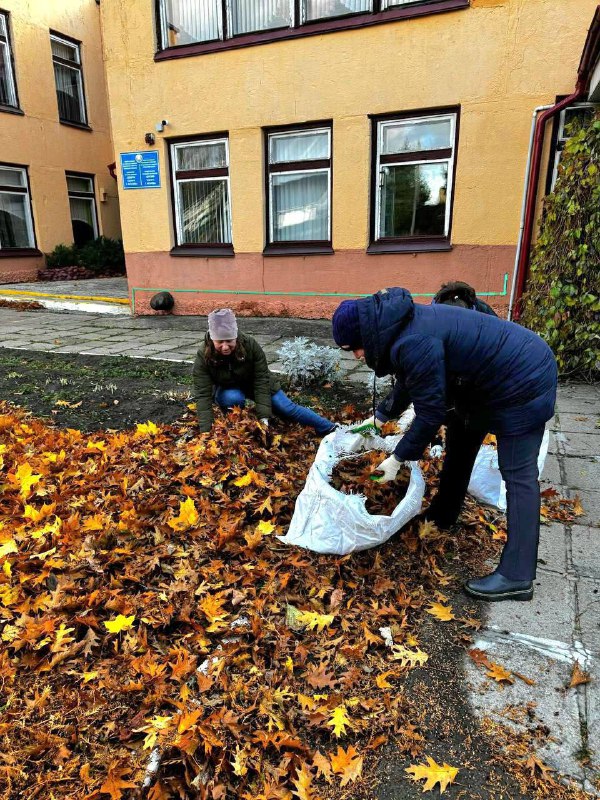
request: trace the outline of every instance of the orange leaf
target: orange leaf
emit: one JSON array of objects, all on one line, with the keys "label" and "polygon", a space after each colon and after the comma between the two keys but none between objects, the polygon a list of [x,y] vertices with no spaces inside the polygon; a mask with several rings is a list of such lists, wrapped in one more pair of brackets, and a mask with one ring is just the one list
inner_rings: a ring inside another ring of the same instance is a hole
[{"label": "orange leaf", "polygon": [[500,665],[493,662],[489,662],[488,670],[485,675],[492,678],[499,683],[505,682],[510,684],[514,683],[511,672]]},{"label": "orange leaf", "polygon": [[136,788],[137,784],[130,781],[123,780],[123,775],[129,771],[129,768],[119,767],[114,767],[109,770],[107,778],[100,788],[100,793],[109,795],[112,800],[120,800],[123,789]]},{"label": "orange leaf", "polygon": [[573,665],[572,673],[569,688],[573,688],[577,686],[589,683],[592,680],[589,674],[581,669],[578,662],[576,660]]},{"label": "orange leaf", "polygon": [[341,774],[342,778],[340,784],[342,787],[351,781],[357,780],[360,776],[362,772],[363,760],[362,756],[359,756],[355,748],[351,745],[345,750],[339,746],[336,754],[331,756],[331,762],[333,770],[337,774]]}]

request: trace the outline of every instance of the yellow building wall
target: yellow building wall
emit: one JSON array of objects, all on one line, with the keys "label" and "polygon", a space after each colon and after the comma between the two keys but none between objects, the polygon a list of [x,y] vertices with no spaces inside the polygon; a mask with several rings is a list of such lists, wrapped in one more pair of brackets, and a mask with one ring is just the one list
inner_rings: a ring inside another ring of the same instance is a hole
[{"label": "yellow building wall", "polygon": [[[143,138],[161,118],[170,121],[155,145],[161,157],[162,188],[121,192],[121,210],[130,284],[168,288],[239,287],[252,272],[251,286],[286,287],[272,272],[296,274],[296,288],[344,291],[374,290],[395,277],[413,279],[412,286],[423,292],[437,291],[441,279],[459,277],[461,258],[472,259],[479,290],[498,289],[512,259],[517,240],[527,151],[533,108],[573,91],[579,58],[597,0],[474,0],[468,9],[357,29],[154,63],[156,38],[153,0],[115,0],[102,4],[106,66],[116,152],[148,149]],[[363,256],[369,240],[370,148],[370,115],[449,106],[461,105],[451,236],[455,254]],[[262,258],[265,225],[262,127],[333,118],[333,203],[332,236],[336,256],[318,261]],[[236,254],[248,254],[247,271],[225,266],[215,259],[184,260],[167,257],[173,241],[167,137],[229,131],[233,237]],[[356,274],[348,275],[345,264],[352,262]]]},{"label": "yellow building wall", "polygon": [[[72,244],[73,238],[65,174],[65,170],[95,174],[96,201],[100,234],[112,237],[121,236],[117,185],[106,167],[115,160],[111,137],[100,24],[100,9],[94,0],[2,0],[1,9],[8,12],[18,98],[23,115],[0,112],[0,161],[25,165],[28,169],[37,248],[47,253],[60,243]],[[59,119],[49,33],[50,29],[80,41],[87,114],[91,132],[62,124]],[[0,282],[33,278],[44,259],[9,258],[0,258]],[[106,202],[100,202],[102,192],[106,192]]]}]

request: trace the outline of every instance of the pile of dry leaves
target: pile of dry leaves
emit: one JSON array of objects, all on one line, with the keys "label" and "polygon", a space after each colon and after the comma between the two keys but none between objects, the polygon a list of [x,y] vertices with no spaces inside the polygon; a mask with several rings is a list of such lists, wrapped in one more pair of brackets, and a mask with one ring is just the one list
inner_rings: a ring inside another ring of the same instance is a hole
[{"label": "pile of dry leaves", "polygon": [[[318,444],[303,428],[273,426],[267,434],[253,418],[240,412],[216,421],[211,436],[198,436],[192,421],[159,428],[149,422],[133,431],[89,434],[55,428],[0,404],[0,676],[4,708],[0,723],[0,797],[117,799],[121,797],[283,800],[342,796],[351,784],[355,797],[363,797],[380,747],[392,738],[415,758],[409,777],[443,789],[456,776],[456,767],[428,761],[408,697],[399,690],[408,671],[425,668],[428,657],[418,638],[425,612],[440,621],[455,619],[443,591],[456,577],[447,573],[447,556],[459,550],[461,562],[477,561],[494,552],[502,533],[490,514],[470,504],[469,521],[459,542],[425,524],[403,531],[401,542],[349,557],[322,556],[283,545],[275,536],[284,533]],[[425,461],[429,491],[436,483],[436,464]]]}]

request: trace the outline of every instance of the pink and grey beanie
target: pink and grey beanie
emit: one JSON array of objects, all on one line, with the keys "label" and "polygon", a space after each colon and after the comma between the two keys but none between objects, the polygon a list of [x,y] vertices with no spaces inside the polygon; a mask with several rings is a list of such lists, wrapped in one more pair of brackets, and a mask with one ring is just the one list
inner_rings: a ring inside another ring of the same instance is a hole
[{"label": "pink and grey beanie", "polygon": [[223,308],[212,311],[208,316],[208,328],[210,337],[214,341],[224,341],[237,339],[238,333],[238,328],[236,319],[232,310],[228,308]]}]

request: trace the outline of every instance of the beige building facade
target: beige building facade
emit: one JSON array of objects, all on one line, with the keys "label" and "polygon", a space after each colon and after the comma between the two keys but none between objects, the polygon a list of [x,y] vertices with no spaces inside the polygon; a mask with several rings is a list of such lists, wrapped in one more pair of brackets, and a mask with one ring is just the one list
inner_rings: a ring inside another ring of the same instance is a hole
[{"label": "beige building facade", "polygon": [[[115,149],[127,159],[157,159],[158,171],[145,187],[132,183],[130,166],[118,171],[128,275],[136,312],[147,313],[150,296],[159,289],[173,292],[176,313],[199,313],[221,304],[266,312],[324,316],[344,297],[369,293],[387,285],[403,285],[426,300],[448,279],[465,279],[500,309],[508,304],[517,246],[533,110],[572,93],[586,36],[597,4],[595,0],[300,0],[263,0],[117,0],[101,3],[106,66]],[[550,123],[541,186],[554,156]]]},{"label": "beige building facade", "polygon": [[117,183],[109,170],[114,161],[103,59],[99,4],[94,0],[0,0],[0,283],[35,279],[38,269],[44,265],[44,255],[60,244],[82,243],[99,235],[121,237]]}]

